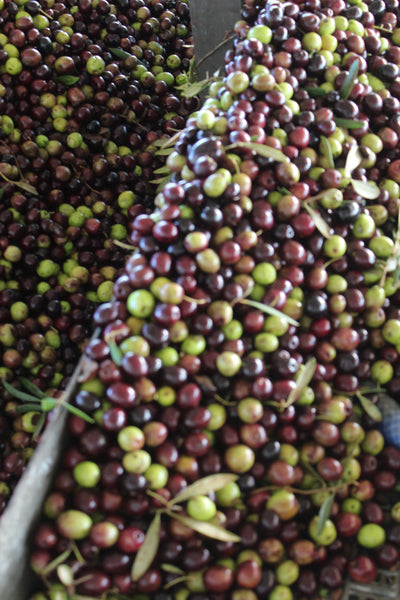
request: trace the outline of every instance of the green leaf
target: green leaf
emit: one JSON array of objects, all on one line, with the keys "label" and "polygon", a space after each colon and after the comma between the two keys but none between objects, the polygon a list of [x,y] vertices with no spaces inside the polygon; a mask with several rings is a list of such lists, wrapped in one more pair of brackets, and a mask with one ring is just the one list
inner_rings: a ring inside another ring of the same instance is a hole
[{"label": "green leaf", "polygon": [[366,199],[373,200],[378,198],[380,194],[380,190],[376,183],[371,181],[366,182],[354,179],[351,179],[351,183],[355,192],[361,196]]},{"label": "green leaf", "polygon": [[204,495],[212,491],[216,491],[222,489],[226,485],[236,480],[237,479],[237,475],[230,473],[221,473],[219,474],[209,475],[198,480],[188,486],[174,497],[169,503],[170,505],[183,502],[198,495]]},{"label": "green leaf", "polygon": [[328,239],[332,236],[331,229],[328,224],[323,218],[320,213],[310,206],[310,205],[307,201],[303,204],[307,211],[313,219],[315,225],[319,231],[324,237]]},{"label": "green leaf", "polygon": [[359,68],[359,64],[358,60],[354,60],[350,67],[349,72],[344,81],[341,87],[339,92],[342,99],[347,99],[349,96],[353,88],[358,74]]},{"label": "green leaf", "polygon": [[316,97],[314,98],[320,97],[324,97],[327,93],[325,90],[319,87],[307,87],[303,89],[308,92],[308,93],[310,97]]},{"label": "green leaf", "polygon": [[15,409],[17,413],[21,414],[29,412],[36,412],[39,414],[40,409],[37,404],[26,403],[26,404],[21,405],[16,407],[16,409]]},{"label": "green leaf", "polygon": [[89,423],[91,424],[95,423],[95,420],[86,413],[80,409],[68,403],[62,403],[68,411],[84,420]]},{"label": "green leaf", "polygon": [[239,303],[248,305],[268,314],[284,319],[289,323],[298,327],[299,323],[291,317],[269,305],[256,301],[249,299],[244,298],[237,301]]},{"label": "green leaf", "polygon": [[0,200],[1,200],[6,190],[6,186],[5,186],[1,188],[0,189]]},{"label": "green leaf", "polygon": [[157,156],[168,156],[174,152],[174,148],[172,147],[168,147],[170,148],[161,148],[161,149],[156,151],[155,154]]},{"label": "green leaf", "polygon": [[335,498],[335,494],[330,494],[322,504],[319,511],[317,523],[317,535],[320,535],[322,532],[326,522],[330,515]]},{"label": "green leaf", "polygon": [[11,385],[6,381],[4,381],[3,384],[6,390],[14,397],[24,402],[28,402],[30,403],[35,402],[39,402],[39,399],[26,392],[19,390]]},{"label": "green leaf", "polygon": [[320,143],[321,147],[321,151],[323,155],[327,160],[328,164],[328,168],[334,169],[335,165],[333,156],[331,146],[326,136],[321,136]]},{"label": "green leaf", "polygon": [[57,82],[63,83],[65,85],[69,86],[73,85],[79,81],[79,77],[78,76],[68,75],[60,75],[55,78]]},{"label": "green leaf", "polygon": [[258,143],[250,142],[237,142],[226,147],[225,149],[228,150],[238,148],[245,148],[253,151],[262,156],[267,158],[271,158],[277,162],[290,162],[288,157],[284,153],[277,149],[270,146]]},{"label": "green leaf", "polygon": [[132,581],[135,582],[143,576],[151,565],[157,553],[160,541],[161,519],[161,514],[157,512],[147,531],[144,541],[137,553],[132,566],[131,575]]},{"label": "green leaf", "polygon": [[209,79],[196,82],[187,82],[178,86],[175,86],[175,89],[180,92],[180,95],[186,98],[191,98],[198,95],[205,89],[209,86],[213,79]]},{"label": "green leaf", "polygon": [[365,396],[361,394],[357,394],[357,396],[363,409],[368,416],[373,420],[377,422],[382,422],[382,415],[380,409],[369,399]]},{"label": "green leaf", "polygon": [[117,366],[120,366],[122,363],[122,359],[123,355],[122,352],[119,347],[116,343],[115,341],[109,341],[108,344],[110,350],[110,354],[112,359]]},{"label": "green leaf", "polygon": [[316,368],[317,362],[315,357],[312,357],[303,367],[303,364],[300,368],[299,373],[295,381],[296,387],[291,390],[285,403],[285,405],[290,405],[297,401],[303,391],[309,384],[315,372]]},{"label": "green leaf", "polygon": [[30,184],[21,180],[19,181],[11,181],[11,183],[12,183],[23,190],[33,195],[38,195],[38,193],[35,187]]},{"label": "green leaf", "polygon": [[183,575],[185,574],[184,570],[181,569],[175,565],[171,564],[170,564],[165,563],[161,564],[161,569],[166,572],[169,573],[179,575]]},{"label": "green leaf", "polygon": [[350,174],[361,164],[362,158],[357,144],[352,144],[348,152],[346,159],[345,167],[345,171]]},{"label": "green leaf", "polygon": [[200,521],[188,516],[168,511],[167,514],[181,523],[205,536],[219,541],[236,542],[240,542],[241,540],[240,536],[228,531],[222,527],[205,521]]},{"label": "green leaf", "polygon": [[21,384],[28,392],[32,394],[38,398],[44,398],[45,394],[39,387],[34,384],[28,379],[24,377],[19,377],[18,380]]},{"label": "green leaf", "polygon": [[71,553],[71,549],[68,549],[58,556],[52,561],[45,566],[40,572],[40,574],[45,576],[49,574],[56,569],[57,569],[58,566],[62,564],[67,560]]},{"label": "green leaf", "polygon": [[109,50],[112,54],[118,58],[125,59],[133,56],[135,56],[119,48],[113,47],[111,48],[109,48]]},{"label": "green leaf", "polygon": [[153,171],[153,173],[157,175],[170,174],[171,172],[171,171],[167,166],[163,166]]},{"label": "green leaf", "polygon": [[365,122],[364,121],[360,121],[349,119],[339,117],[335,117],[334,120],[337,126],[340,127],[346,128],[351,130],[353,129],[357,129],[363,127]]},{"label": "green leaf", "polygon": [[35,427],[32,437],[33,440],[36,440],[39,436],[46,422],[46,414],[42,413],[39,418]]}]

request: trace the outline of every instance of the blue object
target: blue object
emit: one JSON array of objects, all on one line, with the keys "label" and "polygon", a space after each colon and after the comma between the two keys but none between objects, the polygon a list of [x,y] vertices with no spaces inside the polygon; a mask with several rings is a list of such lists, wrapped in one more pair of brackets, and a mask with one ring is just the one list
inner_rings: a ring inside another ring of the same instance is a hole
[{"label": "blue object", "polygon": [[380,429],[386,441],[400,450],[400,405],[392,398],[386,395],[385,395],[379,399],[378,406],[382,415],[382,421],[380,427]]}]

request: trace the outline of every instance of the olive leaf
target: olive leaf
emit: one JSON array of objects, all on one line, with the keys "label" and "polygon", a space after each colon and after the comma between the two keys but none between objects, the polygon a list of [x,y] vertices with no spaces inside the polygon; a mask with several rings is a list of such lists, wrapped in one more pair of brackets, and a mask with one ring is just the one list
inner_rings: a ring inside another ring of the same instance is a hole
[{"label": "olive leaf", "polygon": [[153,173],[157,175],[160,174],[160,175],[165,174],[169,174],[171,173],[170,169],[166,166],[163,166],[153,171]]},{"label": "olive leaf", "polygon": [[314,222],[316,227],[323,236],[328,239],[332,236],[331,229],[328,224],[323,218],[320,213],[310,206],[309,202],[304,202],[304,206],[312,218]]},{"label": "olive leaf", "polygon": [[260,302],[245,298],[237,300],[237,304],[243,304],[247,305],[274,316],[281,318],[285,320],[290,324],[298,327],[299,323],[291,317],[269,305]]},{"label": "olive leaf", "polygon": [[382,414],[380,410],[372,401],[362,394],[358,393],[357,396],[363,409],[368,416],[373,420],[377,422],[382,422]]},{"label": "olive leaf", "polygon": [[345,171],[350,174],[361,164],[362,158],[357,144],[352,144],[348,152],[346,159],[345,167]]},{"label": "olive leaf", "polygon": [[189,81],[180,85],[176,86],[175,85],[175,89],[181,93],[179,94],[185,98],[191,98],[198,95],[208,87],[214,80],[214,78],[205,79],[200,81],[194,82]]},{"label": "olive leaf", "polygon": [[169,156],[173,151],[174,153],[174,149],[173,147],[169,147],[167,148],[162,148],[156,151],[155,154],[155,155],[160,156]]},{"label": "olive leaf", "polygon": [[125,51],[119,48],[113,47],[111,48],[109,48],[109,50],[112,54],[118,58],[125,59],[134,56],[128,52]]},{"label": "olive leaf", "polygon": [[4,381],[3,384],[5,388],[11,395],[19,400],[26,402],[32,403],[33,402],[39,402],[40,398],[32,396],[32,394],[27,393],[12,386],[6,381]]},{"label": "olive leaf", "polygon": [[342,99],[347,99],[349,96],[353,88],[358,74],[359,68],[359,64],[358,60],[354,60],[350,67],[348,74],[345,79],[340,89],[339,94]]},{"label": "olive leaf", "polygon": [[44,567],[40,570],[39,574],[43,576],[45,576],[49,574],[56,569],[57,569],[57,567],[61,565],[67,560],[71,553],[71,549],[67,549]]},{"label": "olive leaf", "polygon": [[296,387],[291,390],[285,403],[285,406],[289,406],[298,400],[303,391],[308,385],[312,378],[315,372],[316,368],[317,362],[315,357],[313,357],[303,366],[301,368],[297,377],[295,381]]},{"label": "olive leaf", "polygon": [[139,579],[144,575],[152,563],[157,553],[160,541],[161,521],[161,516],[160,512],[157,512],[147,531],[144,542],[139,548],[132,566],[131,575],[132,581],[136,582]]},{"label": "olive leaf", "polygon": [[181,569],[175,565],[164,563],[162,564],[161,565],[161,569],[166,572],[169,573],[179,575],[183,575],[185,574],[184,570]]},{"label": "olive leaf", "polygon": [[123,354],[119,347],[115,341],[108,341],[108,346],[110,350],[110,354],[113,361],[118,367],[122,364],[122,360]]},{"label": "olive leaf", "polygon": [[6,186],[2,186],[4,187],[0,188],[0,200],[1,200],[6,190]]},{"label": "olive leaf", "polygon": [[323,88],[317,87],[305,87],[304,89],[306,90],[310,97],[316,97],[314,98],[320,97],[324,97],[327,93]]},{"label": "olive leaf", "polygon": [[320,535],[322,532],[326,522],[330,515],[335,498],[335,494],[330,494],[324,501],[321,506],[318,514],[317,525],[317,535]]},{"label": "olive leaf", "polygon": [[203,495],[208,493],[211,491],[216,491],[222,489],[226,485],[236,480],[237,479],[237,475],[230,473],[218,473],[220,474],[215,474],[204,477],[196,481],[177,494],[169,503],[169,505],[180,503],[199,495]]},{"label": "olive leaf", "polygon": [[36,424],[34,431],[32,435],[32,440],[35,441],[39,436],[46,422],[46,415],[45,413],[41,413]]},{"label": "olive leaf", "polygon": [[279,150],[270,146],[258,143],[252,142],[237,142],[225,147],[226,151],[237,148],[245,148],[253,151],[262,156],[267,158],[271,158],[277,162],[289,162],[289,158],[285,154]]},{"label": "olive leaf", "polygon": [[68,75],[60,75],[55,78],[57,82],[63,83],[65,85],[69,86],[73,85],[79,81],[79,77],[78,76]]},{"label": "olive leaf", "polygon": [[171,511],[167,511],[168,515],[190,528],[205,536],[216,540],[230,542],[241,542],[241,537],[229,531],[224,528],[205,521],[200,521],[188,516],[175,513]]},{"label": "olive leaf", "polygon": [[321,136],[320,145],[322,154],[327,160],[328,164],[328,168],[334,169],[335,165],[331,146],[326,136]]},{"label": "olive leaf", "polygon": [[17,408],[17,412],[24,413],[32,411],[45,413],[49,412],[58,406],[63,405],[68,411],[89,423],[94,423],[94,419],[78,408],[65,401],[61,398],[57,399],[43,395],[43,392],[24,378],[20,378],[20,382],[26,389],[28,385],[33,391],[33,393],[28,393],[18,389],[9,384],[6,380],[2,382],[6,390],[14,397],[25,403]]},{"label": "olive leaf", "polygon": [[351,130],[354,129],[358,129],[364,126],[364,121],[360,121],[349,119],[339,117],[335,117],[334,120],[337,126],[340,127],[346,128]]},{"label": "olive leaf", "polygon": [[157,192],[162,190],[161,189],[163,188],[164,184],[170,181],[170,175],[164,177],[155,179],[154,180],[150,180],[149,183],[157,185]]},{"label": "olive leaf", "polygon": [[0,175],[7,183],[12,184],[33,195],[38,195],[38,192],[35,187],[28,183],[21,180],[15,181],[8,178],[4,173],[0,172]]},{"label": "olive leaf", "polygon": [[202,392],[205,393],[209,394],[213,394],[217,392],[217,388],[212,380],[209,376],[205,375],[194,375],[194,378],[196,382],[200,387]]},{"label": "olive leaf", "polygon": [[25,388],[27,391],[34,395],[38,398],[43,398],[45,397],[45,393],[37,386],[28,379],[24,377],[19,377],[18,380]]},{"label": "olive leaf", "polygon": [[366,182],[359,180],[351,179],[351,183],[355,192],[361,196],[366,199],[373,200],[378,198],[380,194],[380,190],[376,183],[370,181]]}]

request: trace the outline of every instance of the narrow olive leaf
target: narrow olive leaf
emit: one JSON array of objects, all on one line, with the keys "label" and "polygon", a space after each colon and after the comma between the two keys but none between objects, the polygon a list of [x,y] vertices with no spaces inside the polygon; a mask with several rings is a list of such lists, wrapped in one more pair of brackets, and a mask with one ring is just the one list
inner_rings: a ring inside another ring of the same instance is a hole
[{"label": "narrow olive leaf", "polygon": [[58,556],[52,561],[45,566],[40,572],[40,575],[47,575],[56,569],[60,565],[64,563],[70,555],[71,553],[71,549],[68,549]]},{"label": "narrow olive leaf", "polygon": [[31,394],[28,393],[18,389],[10,385],[7,381],[3,381],[3,384],[6,390],[14,397],[22,401],[30,403],[39,401],[39,399]]},{"label": "narrow olive leaf", "polygon": [[361,196],[366,199],[373,200],[378,198],[380,194],[380,190],[376,183],[370,181],[366,182],[354,179],[351,179],[351,183],[355,192]]},{"label": "narrow olive leaf", "polygon": [[352,144],[348,152],[346,159],[345,167],[345,171],[350,174],[361,164],[362,158],[358,148],[358,144]]},{"label": "narrow olive leaf", "polygon": [[301,394],[305,388],[310,382],[315,372],[317,363],[315,356],[309,360],[307,362],[304,366],[300,368],[299,374],[295,381],[296,387],[290,391],[285,405],[290,405],[297,401]]},{"label": "narrow olive leaf", "polygon": [[95,420],[86,413],[80,409],[68,403],[62,403],[62,404],[68,411],[82,419],[91,424],[95,423]]},{"label": "narrow olive leaf", "polygon": [[321,505],[318,515],[317,526],[317,535],[321,534],[324,528],[325,524],[329,517],[331,512],[335,497],[335,494],[330,494]]},{"label": "narrow olive leaf", "polygon": [[354,60],[350,67],[349,72],[344,81],[341,87],[339,92],[342,99],[347,99],[349,96],[353,88],[358,74],[359,68],[359,64],[358,60]]},{"label": "narrow olive leaf", "polygon": [[237,301],[238,303],[248,305],[268,314],[281,318],[285,320],[289,323],[295,326],[299,326],[299,323],[291,317],[269,305],[256,301],[249,299],[244,299],[244,298]]},{"label": "narrow olive leaf", "polygon": [[377,422],[382,422],[382,415],[380,409],[369,399],[361,394],[358,394],[357,396],[363,409],[368,416],[373,420]]},{"label": "narrow olive leaf", "polygon": [[199,95],[202,91],[208,87],[212,80],[203,80],[198,82],[188,82],[175,87],[175,89],[179,91],[182,96],[186,98],[190,98]]},{"label": "narrow olive leaf", "polygon": [[267,158],[271,158],[277,162],[289,162],[289,159],[284,153],[277,149],[267,145],[251,142],[237,142],[230,145],[225,148],[227,150],[238,148],[245,148],[253,151],[262,156]]},{"label": "narrow olive leaf", "polygon": [[217,392],[217,388],[212,380],[209,376],[205,375],[194,375],[194,378],[196,382],[200,387],[203,393],[211,394]]},{"label": "narrow olive leaf", "polygon": [[215,474],[204,477],[196,481],[177,494],[169,503],[170,505],[183,502],[196,496],[206,494],[212,491],[216,491],[222,489],[226,485],[236,480],[237,479],[237,475],[230,473],[222,473],[218,474]]},{"label": "narrow olive leaf", "polygon": [[131,575],[132,581],[135,582],[143,576],[151,565],[157,553],[160,541],[161,519],[161,514],[157,512],[147,531],[144,542],[139,549],[132,566]]},{"label": "narrow olive leaf", "polygon": [[37,404],[35,404],[27,403],[16,407],[16,409],[15,409],[17,413],[22,414],[29,412],[38,412],[40,415],[39,410],[40,410]]},{"label": "narrow olive leaf", "polygon": [[32,394],[38,398],[43,398],[45,397],[45,393],[37,386],[28,379],[24,377],[19,377],[18,380],[25,389]]},{"label": "narrow olive leaf", "polygon": [[176,566],[172,564],[163,563],[162,565],[161,563],[161,569],[166,572],[169,573],[179,575],[183,575],[185,574],[184,570],[183,570]]},{"label": "narrow olive leaf", "polygon": [[118,58],[125,59],[133,56],[135,56],[119,48],[113,47],[111,48],[109,48],[109,50],[112,54]]},{"label": "narrow olive leaf", "polygon": [[308,202],[304,202],[304,206],[312,218],[314,222],[316,227],[323,236],[328,239],[332,236],[331,229],[328,224],[323,218],[320,213],[311,207]]},{"label": "narrow olive leaf", "polygon": [[241,542],[241,537],[221,527],[205,521],[200,521],[188,516],[168,511],[167,514],[181,523],[205,536],[216,540],[230,542]]},{"label": "narrow olive leaf", "polygon": [[360,121],[349,119],[339,117],[335,117],[334,120],[337,126],[340,127],[346,128],[351,130],[354,129],[358,129],[364,126],[365,121]]},{"label": "narrow olive leaf", "polygon": [[6,186],[5,186],[1,188],[0,189],[0,200],[1,200],[6,190]]},{"label": "narrow olive leaf", "polygon": [[320,97],[324,97],[327,93],[325,90],[319,87],[307,87],[303,89],[308,92],[308,93],[310,97],[316,97],[314,98]]},{"label": "narrow olive leaf", "polygon": [[170,179],[170,175],[164,177],[155,179],[149,181],[149,183],[161,185],[161,186],[168,182]]},{"label": "narrow olive leaf", "polygon": [[174,148],[172,147],[168,147],[170,148],[161,148],[161,149],[156,151],[155,154],[158,156],[169,156],[173,151],[174,153]]},{"label": "narrow olive leaf", "polygon": [[46,415],[45,413],[41,413],[36,424],[32,437],[33,440],[36,440],[39,436],[46,422]]},{"label": "narrow olive leaf", "polygon": [[123,356],[122,352],[119,347],[116,343],[115,341],[109,341],[108,344],[110,350],[110,354],[113,361],[119,367],[122,363],[122,356]]},{"label": "narrow olive leaf", "polygon": [[154,174],[158,175],[167,174],[167,173],[170,174],[171,172],[171,171],[167,166],[163,166],[153,171]]},{"label": "narrow olive leaf", "polygon": [[11,181],[11,183],[12,183],[23,190],[33,195],[38,195],[38,192],[35,187],[28,183],[21,181]]},{"label": "narrow olive leaf", "polygon": [[78,76],[68,75],[61,75],[56,77],[56,81],[68,86],[73,85],[79,81],[79,77]]},{"label": "narrow olive leaf", "polygon": [[323,155],[326,159],[328,164],[328,168],[334,169],[335,165],[331,146],[326,136],[321,136],[320,147],[321,147],[321,151]]}]

